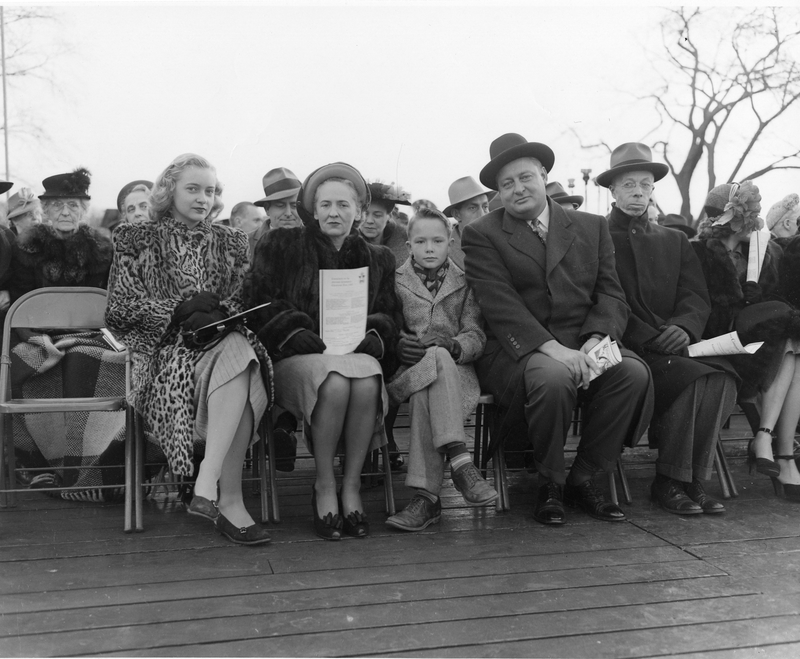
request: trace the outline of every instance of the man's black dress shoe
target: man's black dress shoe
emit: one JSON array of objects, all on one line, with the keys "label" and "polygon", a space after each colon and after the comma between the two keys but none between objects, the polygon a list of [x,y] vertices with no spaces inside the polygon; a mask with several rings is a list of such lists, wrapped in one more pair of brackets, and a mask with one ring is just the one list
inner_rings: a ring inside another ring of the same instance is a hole
[{"label": "man's black dress shoe", "polygon": [[700,481],[694,480],[690,483],[684,483],[684,490],[690,499],[701,506],[703,513],[710,514],[718,514],[726,511],[723,504],[706,493]]},{"label": "man's black dress shoe", "polygon": [[565,521],[565,514],[563,503],[562,486],[553,482],[548,482],[539,487],[533,514],[533,518],[538,522],[548,525],[562,525]]},{"label": "man's black dress shoe", "polygon": [[682,483],[673,479],[665,479],[655,479],[651,486],[651,498],[667,511],[674,514],[686,515],[703,514],[703,508],[697,503],[687,496]]},{"label": "man's black dress shoe", "polygon": [[574,507],[579,507],[591,516],[602,521],[625,521],[625,514],[619,506],[606,500],[604,496],[591,479],[577,485],[566,484],[564,490],[564,497],[567,504]]}]

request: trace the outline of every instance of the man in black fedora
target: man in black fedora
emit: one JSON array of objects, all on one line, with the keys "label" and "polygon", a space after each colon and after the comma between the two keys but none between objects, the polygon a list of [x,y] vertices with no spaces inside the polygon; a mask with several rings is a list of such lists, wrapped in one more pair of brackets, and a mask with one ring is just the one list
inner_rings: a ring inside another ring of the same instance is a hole
[{"label": "man in black fedora", "polygon": [[[493,395],[501,410],[501,424],[491,441],[504,441],[508,435],[527,434],[540,480],[533,518],[544,524],[562,524],[565,520],[563,501],[576,505],[602,521],[624,521],[624,511],[606,500],[593,481],[595,472],[613,470],[624,442],[636,443],[648,424],[652,400],[649,369],[636,355],[623,350],[622,362],[603,371],[587,353],[605,336],[620,340],[630,312],[614,268],[613,248],[604,217],[563,208],[545,195],[547,176],[554,163],[554,152],[544,144],[529,141],[517,134],[505,134],[490,144],[490,160],[479,177],[484,186],[498,190],[503,206],[466,226],[463,239],[467,278],[475,292],[487,325],[487,347],[476,368],[483,389]],[[577,453],[568,476],[565,467],[564,445],[576,401],[586,401],[585,422]]]},{"label": "man in black fedora", "polygon": [[724,506],[705,493],[701,482],[710,478],[720,427],[731,413],[736,397],[736,380],[727,361],[721,358],[700,360],[686,356],[686,347],[701,338],[710,313],[710,301],[701,265],[685,234],[648,221],[648,205],[656,183],[668,174],[668,165],[653,162],[650,147],[639,143],[624,143],[612,152],[609,169],[597,177],[598,185],[608,188],[615,201],[607,218],[616,254],[616,270],[632,311],[622,340],[651,367],[655,393],[654,414],[649,433],[651,442],[659,451],[651,495],[667,512],[684,515],[724,512]]}]

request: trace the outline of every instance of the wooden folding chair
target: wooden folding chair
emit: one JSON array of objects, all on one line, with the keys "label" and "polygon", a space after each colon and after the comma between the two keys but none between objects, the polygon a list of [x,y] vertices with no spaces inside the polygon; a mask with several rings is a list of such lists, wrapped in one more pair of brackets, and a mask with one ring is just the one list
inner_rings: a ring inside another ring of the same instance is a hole
[{"label": "wooden folding chair", "polygon": [[[125,481],[124,531],[132,531],[131,517],[133,462],[133,412],[126,402],[126,396],[87,398],[10,399],[10,342],[12,330],[19,328],[39,330],[63,329],[96,330],[105,326],[106,291],[98,288],[82,287],[48,287],[32,291],[19,298],[9,309],[5,321],[0,360],[0,454],[3,463],[0,468],[0,506],[16,506],[16,492],[23,491],[15,486],[16,465],[11,415],[67,412],[126,411]],[[126,395],[130,389],[130,357],[126,352]],[[100,486],[107,489],[114,486]]]}]

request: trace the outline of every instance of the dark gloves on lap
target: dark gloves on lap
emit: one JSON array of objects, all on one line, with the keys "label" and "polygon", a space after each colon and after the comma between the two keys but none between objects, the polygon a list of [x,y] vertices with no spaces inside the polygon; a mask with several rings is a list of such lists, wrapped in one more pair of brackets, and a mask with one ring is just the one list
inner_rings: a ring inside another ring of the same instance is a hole
[{"label": "dark gloves on lap", "polygon": [[374,334],[368,333],[358,346],[354,350],[355,353],[363,353],[371,356],[379,360],[383,355],[383,347],[380,339]]},{"label": "dark gloves on lap", "polygon": [[420,361],[425,354],[426,348],[418,340],[402,337],[398,343],[397,350],[401,363],[408,366],[414,365]]},{"label": "dark gloves on lap", "polygon": [[321,354],[327,347],[320,337],[315,333],[310,330],[304,329],[299,332],[291,336],[283,345],[280,350],[281,354],[286,357],[295,355],[312,354]]},{"label": "dark gloves on lap", "polygon": [[742,285],[743,297],[745,304],[754,304],[763,301],[763,294],[759,283],[748,281]]},{"label": "dark gloves on lap", "polygon": [[197,312],[201,312],[207,314],[217,309],[220,304],[220,298],[218,294],[210,292],[203,291],[180,303],[175,309],[173,313],[173,322],[181,324],[193,314]]},{"label": "dark gloves on lap", "polygon": [[201,311],[196,311],[193,313],[181,323],[181,326],[184,331],[193,331],[210,324],[216,322],[223,320],[227,317],[225,313],[218,309],[209,313]]}]

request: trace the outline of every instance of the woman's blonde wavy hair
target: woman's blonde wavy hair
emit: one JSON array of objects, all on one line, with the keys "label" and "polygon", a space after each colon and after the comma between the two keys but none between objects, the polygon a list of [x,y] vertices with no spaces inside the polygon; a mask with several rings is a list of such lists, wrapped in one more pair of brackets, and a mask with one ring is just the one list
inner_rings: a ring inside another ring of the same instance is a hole
[{"label": "woman's blonde wavy hair", "polygon": [[[156,179],[150,196],[151,204],[151,217],[158,219],[164,216],[172,206],[174,198],[174,192],[177,180],[182,172],[189,167],[194,167],[212,170],[216,175],[216,169],[210,162],[201,156],[191,153],[187,153],[177,156]],[[223,189],[222,185],[218,180],[215,189],[215,200],[211,212],[225,205],[219,198]]]}]

